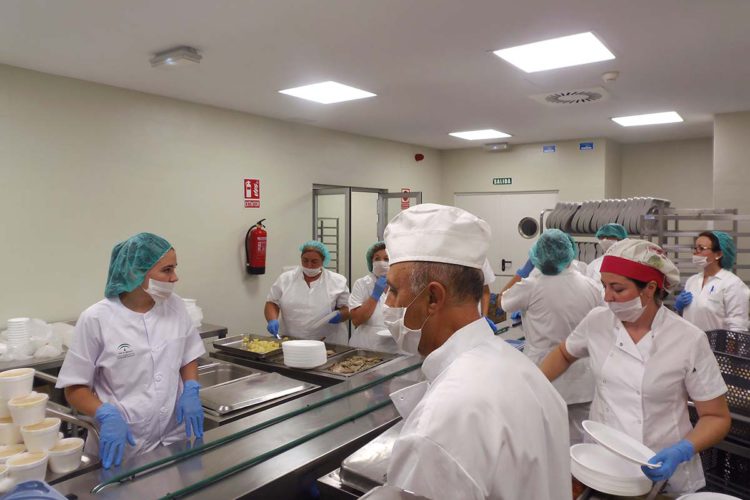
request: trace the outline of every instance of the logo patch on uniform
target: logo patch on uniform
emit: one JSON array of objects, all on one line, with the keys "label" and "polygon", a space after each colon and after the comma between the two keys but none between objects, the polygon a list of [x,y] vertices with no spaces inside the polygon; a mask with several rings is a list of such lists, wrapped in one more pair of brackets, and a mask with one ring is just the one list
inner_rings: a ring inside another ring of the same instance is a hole
[{"label": "logo patch on uniform", "polygon": [[117,348],[117,359],[123,359],[135,356],[135,354],[130,344],[126,343],[122,343]]}]

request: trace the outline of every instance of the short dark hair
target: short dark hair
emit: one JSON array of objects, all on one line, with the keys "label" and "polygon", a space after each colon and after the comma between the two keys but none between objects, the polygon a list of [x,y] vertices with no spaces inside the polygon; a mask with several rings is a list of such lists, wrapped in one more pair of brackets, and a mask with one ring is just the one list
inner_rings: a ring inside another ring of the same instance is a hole
[{"label": "short dark hair", "polygon": [[412,290],[415,294],[419,293],[431,282],[435,281],[441,283],[448,291],[448,299],[451,303],[458,304],[470,301],[479,302],[482,298],[484,279],[482,270],[465,266],[445,263],[416,261],[412,269]]}]

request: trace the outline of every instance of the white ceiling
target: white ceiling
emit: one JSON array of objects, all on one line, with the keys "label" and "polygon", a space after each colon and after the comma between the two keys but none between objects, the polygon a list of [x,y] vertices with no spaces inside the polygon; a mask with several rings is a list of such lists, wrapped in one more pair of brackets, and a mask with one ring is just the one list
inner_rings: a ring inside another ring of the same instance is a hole
[{"label": "white ceiling", "polygon": [[[337,130],[444,149],[477,145],[446,135],[455,130],[494,128],[513,134],[509,142],[520,143],[606,136],[625,143],[711,136],[713,113],[750,110],[750,0],[735,0],[123,0],[1,0],[0,5],[0,63]],[[532,74],[524,73],[492,55],[491,50],[585,31],[594,31],[616,56],[617,60]],[[379,94],[375,98],[330,105],[319,105],[276,93],[280,89],[331,79]],[[606,102],[552,108],[530,99],[529,95],[603,85],[612,94]],[[148,59],[154,53],[183,43],[200,49],[205,59],[193,67],[151,69]],[[611,122],[609,117],[675,109],[686,123],[626,129]],[[622,72],[617,82],[603,84],[600,75],[613,69]]]}]

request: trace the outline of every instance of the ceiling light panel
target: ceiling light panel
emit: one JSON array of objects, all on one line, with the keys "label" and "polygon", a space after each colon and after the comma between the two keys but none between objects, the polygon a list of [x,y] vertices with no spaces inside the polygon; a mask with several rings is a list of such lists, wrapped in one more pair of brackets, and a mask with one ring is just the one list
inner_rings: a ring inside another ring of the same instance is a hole
[{"label": "ceiling light panel", "polygon": [[479,140],[501,138],[505,138],[512,137],[510,134],[492,129],[485,129],[481,130],[467,131],[457,132],[453,132],[448,135],[467,140]]},{"label": "ceiling light panel", "polygon": [[675,111],[670,111],[666,112],[663,112],[647,114],[627,116],[611,118],[613,121],[624,127],[650,125],[671,123],[684,122],[683,118]]},{"label": "ceiling light panel", "polygon": [[615,57],[592,32],[587,32],[518,46],[494,51],[496,55],[524,71],[529,73],[573,66],[614,59]]},{"label": "ceiling light panel", "polygon": [[377,96],[376,94],[349,86],[333,81],[328,81],[279,91],[280,93],[324,104],[329,104]]}]

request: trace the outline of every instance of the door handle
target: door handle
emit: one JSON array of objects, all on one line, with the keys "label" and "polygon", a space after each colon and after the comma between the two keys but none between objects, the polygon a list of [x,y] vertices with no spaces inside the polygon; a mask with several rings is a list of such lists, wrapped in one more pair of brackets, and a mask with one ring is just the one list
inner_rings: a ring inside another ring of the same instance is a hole
[{"label": "door handle", "polygon": [[513,261],[509,260],[502,259],[501,262],[501,269],[502,271],[506,271],[506,265],[511,266]]}]

